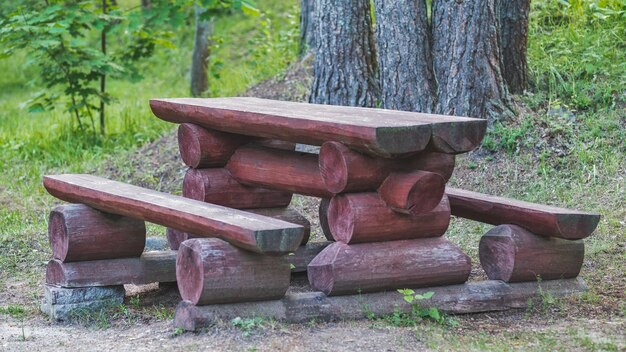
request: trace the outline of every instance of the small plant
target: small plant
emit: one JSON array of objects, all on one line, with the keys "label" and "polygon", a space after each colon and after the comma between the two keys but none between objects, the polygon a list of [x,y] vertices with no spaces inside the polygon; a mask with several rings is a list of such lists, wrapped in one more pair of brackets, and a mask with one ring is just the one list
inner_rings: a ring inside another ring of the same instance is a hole
[{"label": "small plant", "polygon": [[141,301],[139,296],[134,296],[129,299],[129,305],[134,308],[137,309],[139,309],[141,304]]},{"label": "small plant", "polygon": [[175,328],[171,336],[172,337],[176,337],[180,336],[186,332],[183,328],[177,327],[179,328]]},{"label": "small plant", "polygon": [[236,317],[231,321],[232,325],[238,328],[243,331],[243,336],[249,336],[253,330],[258,328],[262,326],[265,321],[261,318],[257,317],[253,318],[247,318],[245,319],[240,317]]},{"label": "small plant", "polygon": [[[409,289],[399,289],[398,292],[402,294],[404,300],[412,305],[412,309],[411,316],[418,318],[424,318],[431,319],[436,322],[442,324],[446,323],[446,319],[444,317],[436,307],[431,307],[427,308],[423,307],[420,303],[421,301],[430,299],[434,296],[434,292],[430,291],[422,294],[416,294],[413,290]],[[450,320],[451,325],[456,325],[459,324],[455,321]]]}]

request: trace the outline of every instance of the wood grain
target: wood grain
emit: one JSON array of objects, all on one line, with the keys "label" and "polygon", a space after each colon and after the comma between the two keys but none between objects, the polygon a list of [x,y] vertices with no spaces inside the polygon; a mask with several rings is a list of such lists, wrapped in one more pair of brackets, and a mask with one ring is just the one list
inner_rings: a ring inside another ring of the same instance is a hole
[{"label": "wood grain", "polygon": [[591,235],[597,226],[600,219],[600,214],[590,213],[527,202],[501,197],[497,197],[450,187],[446,187],[446,192],[450,200],[452,215],[495,225],[513,224],[523,227],[535,234],[545,236],[557,237],[572,240],[582,239]]},{"label": "wood grain", "polygon": [[206,203],[143,188],[94,176],[75,174],[44,176],[44,185],[50,194],[62,200],[70,202],[83,203],[103,211],[135,218],[183,231],[207,237],[211,236],[221,238],[232,244],[254,252],[274,254],[284,254],[296,250],[302,240],[304,230],[302,226],[292,224],[282,221],[225,207]]}]

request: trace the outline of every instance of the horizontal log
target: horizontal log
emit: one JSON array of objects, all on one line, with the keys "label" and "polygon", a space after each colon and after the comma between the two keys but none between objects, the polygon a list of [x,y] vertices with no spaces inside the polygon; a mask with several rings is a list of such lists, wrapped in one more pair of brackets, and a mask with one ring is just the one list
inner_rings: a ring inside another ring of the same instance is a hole
[{"label": "horizontal log", "polygon": [[302,240],[304,230],[301,226],[270,218],[221,206],[206,203],[143,188],[90,175],[67,175],[44,176],[44,186],[50,194],[64,201],[82,203],[103,211],[148,221],[185,232],[206,236],[218,237],[232,244],[254,252],[273,254],[284,254],[296,250]]},{"label": "horizontal log", "polygon": [[247,186],[240,183],[232,177],[229,171],[223,168],[203,169],[195,169],[189,168],[186,173],[183,182],[183,196],[192,199],[236,209],[246,209],[263,208],[284,207],[288,206],[292,197],[292,193],[253,186]]},{"label": "horizontal log", "polygon": [[354,244],[350,245],[340,242],[334,242],[323,250],[309,265],[307,270],[309,282],[314,289],[329,295],[355,294],[359,292],[375,292],[395,289],[447,285],[463,283],[468,279],[471,269],[471,259],[457,246],[442,238],[428,238],[411,240]]},{"label": "horizontal log", "polygon": [[273,149],[259,146],[242,146],[233,154],[226,167],[234,178],[244,184],[259,186],[311,196],[328,198],[333,195],[326,190],[319,170],[318,155],[309,153]]},{"label": "horizontal log", "polygon": [[578,276],[582,267],[584,256],[584,244],[582,240],[573,241],[555,238],[537,236],[516,225],[500,225],[490,230],[481,238],[479,246],[479,254],[481,265],[490,279],[508,282],[515,282],[572,278]]},{"label": "horizontal log", "polygon": [[[274,301],[252,302],[204,306],[196,306],[187,301],[182,301],[176,308],[174,318],[174,327],[193,331],[212,326],[221,321],[230,321],[236,317],[247,318],[258,318],[291,323],[307,323],[313,321],[320,322],[368,319],[372,317],[382,317],[396,313],[412,313],[413,305],[402,300],[402,295],[395,291],[367,293],[343,296],[327,296],[320,292],[310,292],[288,293],[283,299]],[[588,289],[581,279],[569,279],[540,282],[513,283],[508,284],[498,280],[490,280],[454,285],[415,289],[416,294],[434,293],[433,297],[420,303],[427,307],[435,307],[448,314],[461,314],[508,310],[512,308],[526,308],[529,301],[542,299],[546,295],[557,298],[580,294]]]},{"label": "horizontal log", "polygon": [[445,190],[445,180],[438,174],[426,171],[416,171],[407,173],[400,173],[394,172],[387,177],[378,190],[381,199],[391,208],[396,211],[407,214],[418,215],[432,211],[442,200]]},{"label": "horizontal log", "polygon": [[450,187],[446,187],[446,192],[450,200],[452,214],[456,216],[495,225],[512,224],[520,226],[537,235],[563,238],[570,240],[581,239],[590,236],[597,226],[601,216],[597,214],[561,208],[483,194]]},{"label": "horizontal log", "polygon": [[447,197],[443,197],[439,205],[430,212],[418,215],[401,214],[390,209],[376,192],[370,193],[353,193],[337,195],[331,199],[328,212],[328,224],[334,239],[346,243],[375,242],[400,240],[440,236],[444,234],[450,223],[450,209]]},{"label": "horizontal log", "polygon": [[279,299],[286,293],[290,283],[290,267],[281,258],[252,253],[239,249],[219,239],[190,239],[181,243],[176,262],[176,276],[181,297],[198,305]]},{"label": "horizontal log", "polygon": [[322,230],[323,234],[327,241],[335,241],[332,235],[328,222],[328,211],[330,203],[330,199],[326,198],[322,198],[319,205],[318,214],[320,226]]},{"label": "horizontal log", "polygon": [[82,204],[66,204],[55,207],[50,213],[48,225],[48,233],[50,244],[54,258],[64,262],[135,257],[139,257],[144,250],[146,238],[146,227],[143,221],[123,216],[105,213]]},{"label": "horizontal log", "polygon": [[176,282],[176,251],[152,251],[144,253],[141,257],[74,262],[64,263],[56,259],[49,261],[46,271],[46,283],[57,286],[68,287],[111,286],[129,284],[141,285],[157,282]]},{"label": "horizontal log", "polygon": [[326,242],[312,242],[305,245],[300,246],[296,251],[287,255],[283,256],[283,258],[290,266],[292,272],[306,272],[308,264],[325,248],[332,242],[324,241]]},{"label": "horizontal log", "polygon": [[[309,239],[311,226],[309,221],[302,215],[293,208],[268,208],[266,209],[244,209],[244,211],[277,219],[291,223],[303,226],[304,230],[301,246],[307,243]],[[195,238],[201,238],[204,236],[199,236],[176,230],[172,228],[166,228],[166,235],[169,246],[173,250],[177,250],[182,242],[188,239]]]},{"label": "horizontal log", "polygon": [[393,159],[376,158],[356,152],[337,142],[326,142],[321,146],[319,157],[320,171],[324,182],[328,190],[333,193],[375,191],[392,172],[410,172],[419,170],[432,172],[440,175],[447,182],[451,176],[455,165],[455,159],[454,155],[439,153],[425,152],[407,158]]},{"label": "horizontal log", "polygon": [[182,123],[178,129],[178,141],[180,154],[183,161],[186,165],[192,168],[198,168],[221,167],[225,165],[231,156],[238,147],[253,140],[255,138],[242,135],[234,134],[213,130],[209,130],[197,125],[186,123]]},{"label": "horizontal log", "polygon": [[486,121],[479,119],[377,109],[311,104],[268,100],[253,98],[217,98],[207,99],[182,98],[178,99],[152,99],[149,103],[154,114],[161,119],[176,123],[193,123],[208,128],[233,133],[284,140],[301,143],[316,145],[329,141],[338,141],[373,155],[388,157],[418,152],[428,147],[433,150],[454,154],[466,152],[478,146],[483,138],[486,128]]}]

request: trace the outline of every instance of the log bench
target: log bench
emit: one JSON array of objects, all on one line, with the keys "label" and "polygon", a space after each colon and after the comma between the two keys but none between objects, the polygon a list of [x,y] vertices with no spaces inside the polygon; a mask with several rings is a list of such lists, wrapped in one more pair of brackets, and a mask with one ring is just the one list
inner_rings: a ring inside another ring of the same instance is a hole
[{"label": "log bench", "polygon": [[[44,185],[51,195],[74,204],[57,207],[50,216],[49,233],[54,259],[48,264],[47,289],[55,285],[66,288],[176,281],[183,301],[176,311],[175,326],[193,330],[220,317],[261,314],[282,320],[299,322],[308,319],[364,318],[361,302],[370,302],[379,314],[391,314],[403,297],[394,290],[404,288],[434,289],[437,296],[432,302],[447,311],[459,313],[506,309],[519,306],[537,294],[537,279],[554,280],[544,288],[555,295],[584,291],[581,281],[572,281],[580,271],[584,255],[583,239],[591,234],[599,222],[600,215],[479,194],[446,186],[455,167],[455,155],[475,149],[485,134],[486,120],[395,111],[274,101],[252,98],[181,99],[151,99],[150,105],[156,117],[179,124],[178,137],[181,159],[188,167],[179,197],[89,175],[57,175],[44,177]],[[453,215],[496,225],[480,239],[479,258],[490,281],[467,283],[472,264],[468,255],[444,237]],[[289,206],[293,193],[321,198],[318,216],[326,241],[309,243],[310,221]],[[140,242],[145,236],[144,220],[165,226],[171,251],[141,254]],[[306,272],[306,288],[312,292],[290,292],[290,279],[299,272]],[[296,152],[294,142],[321,146],[319,154]]]}]

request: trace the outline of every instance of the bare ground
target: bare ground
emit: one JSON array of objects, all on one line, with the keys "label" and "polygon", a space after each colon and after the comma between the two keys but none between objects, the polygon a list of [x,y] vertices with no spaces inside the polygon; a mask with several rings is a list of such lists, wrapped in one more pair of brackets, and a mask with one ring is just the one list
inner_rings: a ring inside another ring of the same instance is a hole
[{"label": "bare ground", "polygon": [[[72,350],[77,351],[108,350],[127,350],[146,351],[159,350],[334,351],[499,350],[562,350],[566,351],[591,350],[625,350],[626,281],[624,272],[626,216],[622,194],[575,193],[580,199],[570,199],[569,204],[586,204],[581,208],[594,209],[608,208],[605,202],[612,203],[613,210],[603,221],[596,234],[587,243],[588,252],[581,275],[591,288],[588,294],[563,300],[542,299],[526,310],[457,316],[458,326],[443,326],[427,322],[419,322],[413,326],[399,327],[397,322],[383,320],[301,324],[288,325],[270,321],[259,321],[249,329],[236,328],[231,322],[223,322],[198,333],[181,333],[172,327],[171,315],[179,297],[170,289],[160,290],[153,285],[145,287],[129,287],[126,306],[105,317],[88,317],[77,323],[65,325],[52,322],[36,311],[41,295],[45,260],[20,269],[32,274],[4,281],[4,290],[0,291],[0,307],[19,306],[27,307],[25,314],[0,314],[0,351]],[[185,166],[179,161],[175,133],[171,133],[123,158],[113,158],[93,173],[180,195]],[[505,154],[479,150],[459,159],[452,183],[461,187],[488,193],[524,196],[522,190],[541,182],[533,168],[538,166],[531,150],[528,163],[520,164],[517,159]],[[268,98],[303,101],[310,78],[308,65],[297,64],[283,76],[263,83],[250,89],[246,94]],[[480,235],[490,227],[465,220],[455,219],[447,236],[466,250],[473,260],[472,281],[485,278],[477,259],[477,246]],[[323,239],[317,221],[317,199],[296,196],[292,204],[313,222],[313,240]],[[559,141],[547,139],[553,148],[560,148]],[[623,177],[606,181],[623,185]],[[152,234],[162,234],[162,228],[152,227]],[[34,249],[45,253],[45,249],[33,242]],[[554,204],[563,202],[555,196]]]}]

